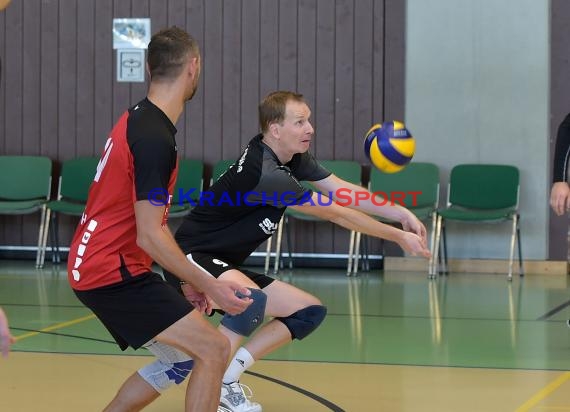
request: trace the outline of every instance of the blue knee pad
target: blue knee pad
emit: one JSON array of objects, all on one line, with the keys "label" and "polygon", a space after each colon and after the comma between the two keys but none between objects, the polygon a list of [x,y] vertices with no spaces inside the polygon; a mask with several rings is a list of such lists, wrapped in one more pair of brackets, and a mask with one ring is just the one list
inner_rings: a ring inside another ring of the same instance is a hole
[{"label": "blue knee pad", "polygon": [[223,326],[236,333],[243,336],[250,336],[253,331],[263,322],[265,312],[267,297],[265,293],[259,289],[248,288],[251,292],[250,297],[253,301],[243,313],[233,316],[226,313],[220,322]]},{"label": "blue knee pad", "polygon": [[289,330],[293,339],[301,340],[311,333],[321,324],[325,317],[327,312],[327,307],[320,305],[311,305],[294,313],[287,317],[275,318],[284,323]]}]

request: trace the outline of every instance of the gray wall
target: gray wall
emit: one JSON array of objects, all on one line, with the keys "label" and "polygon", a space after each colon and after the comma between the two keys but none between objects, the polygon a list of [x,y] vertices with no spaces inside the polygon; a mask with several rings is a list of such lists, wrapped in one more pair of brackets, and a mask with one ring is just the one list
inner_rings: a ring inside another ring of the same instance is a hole
[{"label": "gray wall", "polygon": [[[548,257],[548,223],[549,135],[549,2],[532,0],[407,0],[406,103],[406,123],[417,139],[416,160],[435,162],[440,166],[443,186],[441,204],[446,200],[445,194],[450,169],[458,163],[504,163],[518,166],[521,172],[521,226],[524,258],[543,259]],[[505,258],[508,254],[508,224],[498,227],[448,224],[448,250],[451,258]]]}]

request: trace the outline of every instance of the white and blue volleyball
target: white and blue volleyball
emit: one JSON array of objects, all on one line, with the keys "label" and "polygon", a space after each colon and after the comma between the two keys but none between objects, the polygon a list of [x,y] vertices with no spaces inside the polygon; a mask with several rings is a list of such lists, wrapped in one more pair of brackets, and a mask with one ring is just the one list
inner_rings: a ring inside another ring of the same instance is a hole
[{"label": "white and blue volleyball", "polygon": [[366,134],[364,145],[364,150],[366,155],[373,165],[381,171],[387,173],[395,173],[401,170],[411,161],[415,151],[415,140],[410,131],[406,129],[404,123],[397,121],[392,121],[381,124],[374,124]]}]

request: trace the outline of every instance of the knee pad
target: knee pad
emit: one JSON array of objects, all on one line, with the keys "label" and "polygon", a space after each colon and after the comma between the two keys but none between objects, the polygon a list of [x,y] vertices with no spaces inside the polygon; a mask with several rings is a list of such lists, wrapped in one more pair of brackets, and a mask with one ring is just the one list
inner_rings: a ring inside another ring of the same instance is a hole
[{"label": "knee pad", "polygon": [[265,293],[259,289],[248,288],[251,292],[250,298],[254,300],[243,313],[235,316],[230,315],[226,313],[221,320],[221,324],[225,327],[238,334],[244,336],[250,336],[253,331],[263,322],[265,312],[267,297]]},{"label": "knee pad", "polygon": [[193,364],[193,360],[186,354],[170,346],[157,342],[153,342],[144,346],[157,357],[156,361],[142,368],[138,371],[139,375],[158,392],[161,393],[172,385],[182,383],[192,370]]},{"label": "knee pad", "polygon": [[300,340],[312,333],[322,322],[326,316],[327,310],[325,306],[319,305],[311,305],[294,313],[287,317],[275,318],[284,323],[289,330],[293,339],[297,339]]}]

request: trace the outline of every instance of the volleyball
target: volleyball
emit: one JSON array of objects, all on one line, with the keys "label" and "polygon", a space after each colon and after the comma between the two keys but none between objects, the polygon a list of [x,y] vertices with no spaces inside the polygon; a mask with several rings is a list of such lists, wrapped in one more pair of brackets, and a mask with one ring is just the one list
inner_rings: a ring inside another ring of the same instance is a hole
[{"label": "volleyball", "polygon": [[381,124],[374,124],[366,134],[364,145],[364,150],[366,155],[373,165],[381,171],[387,173],[395,173],[401,170],[411,161],[415,151],[415,139],[402,122],[396,121],[392,121]]}]

